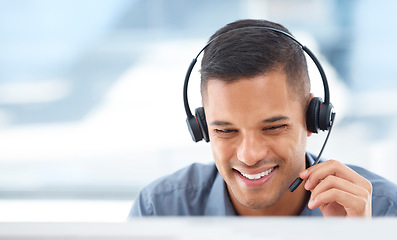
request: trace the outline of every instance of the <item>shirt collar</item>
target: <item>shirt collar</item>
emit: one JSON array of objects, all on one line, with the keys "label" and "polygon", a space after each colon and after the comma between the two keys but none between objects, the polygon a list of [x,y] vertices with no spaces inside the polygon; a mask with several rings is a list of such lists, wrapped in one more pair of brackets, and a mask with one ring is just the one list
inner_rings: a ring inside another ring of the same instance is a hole
[{"label": "shirt collar", "polygon": [[221,176],[219,172],[218,172],[214,182],[213,186],[210,191],[209,197],[207,203],[205,207],[205,215],[214,216],[235,216],[237,215],[233,205],[232,205],[229,194],[227,190],[226,184],[224,180]]},{"label": "shirt collar", "polygon": [[[302,211],[300,215],[301,216],[323,216],[319,208],[314,209],[310,209],[309,210],[308,205],[306,202],[306,205],[304,209]],[[313,165],[315,161],[315,156],[309,153],[306,153],[306,166],[309,167]]]}]

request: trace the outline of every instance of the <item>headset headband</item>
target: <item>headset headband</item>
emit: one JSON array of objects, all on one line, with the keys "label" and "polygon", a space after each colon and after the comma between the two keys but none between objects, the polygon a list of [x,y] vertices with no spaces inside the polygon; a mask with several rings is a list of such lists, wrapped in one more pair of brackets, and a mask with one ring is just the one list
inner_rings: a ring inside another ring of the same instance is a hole
[{"label": "headset headband", "polygon": [[189,106],[187,94],[188,83],[193,68],[196,63],[199,56],[209,45],[222,36],[229,33],[246,29],[263,29],[279,33],[289,38],[299,45],[304,52],[312,59],[320,73],[324,88],[324,102],[319,98],[314,97],[310,101],[306,113],[306,128],[311,132],[316,133],[320,130],[325,131],[330,129],[333,122],[333,107],[330,101],[329,87],[325,73],[320,63],[313,53],[305,46],[298,41],[290,34],[276,28],[261,26],[250,26],[246,27],[238,28],[220,34],[209,41],[200,51],[190,64],[185,77],[183,93],[183,98],[185,110],[187,117],[186,121],[193,141],[197,142],[203,139],[207,142],[210,141],[207,123],[204,109],[201,107],[197,108],[194,116],[192,113]]},{"label": "headset headband", "polygon": [[219,35],[210,40],[200,51],[190,64],[185,77],[183,92],[183,98],[185,110],[187,117],[194,117],[190,109],[187,94],[188,84],[191,73],[196,63],[198,58],[205,49],[214,41],[224,35],[233,32],[248,29],[263,29],[272,31],[277,32],[284,35],[291,39],[295,42],[301,47],[304,52],[306,52],[315,64],[318,69],[319,73],[320,73],[323,84],[324,90],[324,103],[328,105],[330,104],[330,96],[328,82],[324,71],[322,66],[319,61],[313,53],[307,47],[302,44],[294,37],[290,34],[284,31],[275,28],[262,26],[246,26],[248,27],[243,27],[230,30]]}]

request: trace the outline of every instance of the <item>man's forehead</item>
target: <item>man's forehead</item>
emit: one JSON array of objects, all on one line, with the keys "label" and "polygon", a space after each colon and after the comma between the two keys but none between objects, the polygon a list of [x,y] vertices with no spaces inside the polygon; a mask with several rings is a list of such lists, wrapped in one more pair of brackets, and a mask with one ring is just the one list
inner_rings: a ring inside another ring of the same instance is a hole
[{"label": "man's forehead", "polygon": [[251,90],[255,91],[259,87],[268,90],[270,89],[276,91],[285,91],[287,86],[286,81],[286,75],[284,71],[275,71],[263,74],[253,77],[247,77],[241,78],[231,79],[209,78],[207,84],[206,89],[203,93],[203,99],[205,103],[209,98],[214,98],[214,95],[219,95],[221,91],[225,94],[224,90],[229,91],[232,89],[237,90],[234,88],[241,88],[241,91],[245,90],[251,91]]}]

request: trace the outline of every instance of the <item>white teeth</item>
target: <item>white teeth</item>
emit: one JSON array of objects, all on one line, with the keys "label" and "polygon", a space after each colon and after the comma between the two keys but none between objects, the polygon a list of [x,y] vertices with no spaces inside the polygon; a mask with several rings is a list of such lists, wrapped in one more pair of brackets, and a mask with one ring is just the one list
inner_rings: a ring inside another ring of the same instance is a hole
[{"label": "white teeth", "polygon": [[244,173],[241,173],[241,175],[248,179],[253,180],[257,180],[267,175],[273,171],[274,169],[274,167],[266,171],[256,174],[252,175]]}]

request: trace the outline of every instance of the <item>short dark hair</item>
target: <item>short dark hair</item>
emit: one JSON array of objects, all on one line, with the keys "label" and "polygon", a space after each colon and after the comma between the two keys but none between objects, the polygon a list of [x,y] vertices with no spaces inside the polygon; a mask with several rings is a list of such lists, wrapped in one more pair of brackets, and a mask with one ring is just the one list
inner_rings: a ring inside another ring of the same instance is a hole
[{"label": "short dark hair", "polygon": [[208,81],[214,79],[230,82],[243,78],[250,78],[270,72],[278,70],[282,70],[286,73],[288,86],[292,96],[296,99],[301,100],[304,107],[307,105],[310,92],[310,80],[308,74],[306,59],[302,48],[290,38],[272,30],[256,28],[248,28],[235,31],[230,30],[252,26],[276,28],[290,34],[286,28],[279,24],[264,20],[240,20],[231,23],[220,29],[212,36],[209,41],[222,34],[224,34],[216,39],[205,49],[202,60],[201,67],[201,90],[203,101],[206,96]]}]

